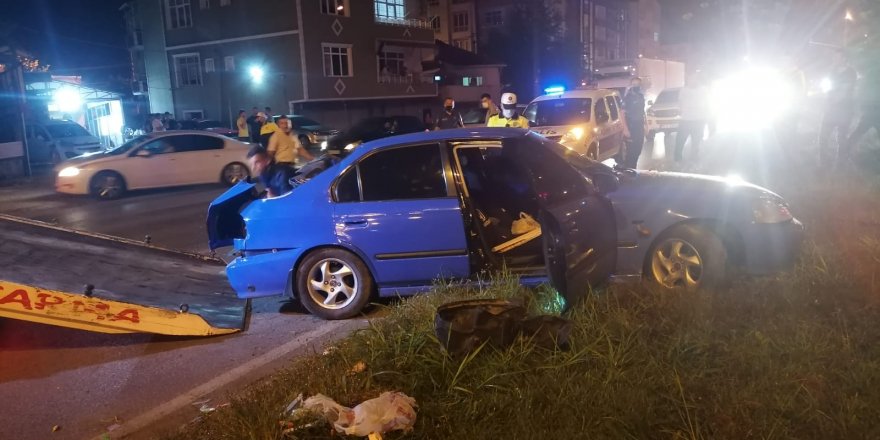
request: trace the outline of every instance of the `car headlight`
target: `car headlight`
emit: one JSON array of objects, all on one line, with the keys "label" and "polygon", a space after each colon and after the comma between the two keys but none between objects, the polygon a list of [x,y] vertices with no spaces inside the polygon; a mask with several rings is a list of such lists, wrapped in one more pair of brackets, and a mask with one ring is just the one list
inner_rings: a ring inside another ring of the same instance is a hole
[{"label": "car headlight", "polygon": [[764,224],[782,223],[794,219],[786,203],[780,199],[763,197],[756,200],[753,204],[753,218],[755,223]]},{"label": "car headlight", "polygon": [[345,146],[344,149],[346,151],[350,151],[357,147],[357,146],[361,144],[362,143],[358,141],[356,142],[350,143]]},{"label": "car headlight", "polygon": [[326,150],[328,146],[328,142],[326,141],[322,141],[320,147],[321,151],[322,151]]},{"label": "car headlight", "polygon": [[59,171],[58,176],[61,177],[74,177],[80,174],[80,169],[76,167],[66,167]]},{"label": "car headlight", "polygon": [[562,138],[562,143],[569,142],[575,142],[579,141],[583,139],[586,133],[584,127],[574,127],[567,132]]}]

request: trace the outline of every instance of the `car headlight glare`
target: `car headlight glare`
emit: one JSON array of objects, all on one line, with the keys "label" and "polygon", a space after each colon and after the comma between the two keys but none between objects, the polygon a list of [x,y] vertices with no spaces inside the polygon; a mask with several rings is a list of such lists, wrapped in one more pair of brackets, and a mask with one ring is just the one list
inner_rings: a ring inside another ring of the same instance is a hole
[{"label": "car headlight glare", "polygon": [[321,151],[322,151],[326,150],[328,146],[328,142],[326,141],[322,141],[320,147]]},{"label": "car headlight glare", "polygon": [[345,151],[350,151],[357,147],[362,142],[354,142],[346,145],[344,148]]},{"label": "car headlight glare", "polygon": [[583,127],[574,127],[565,134],[562,139],[562,143],[569,142],[574,142],[579,141],[583,139],[585,135],[585,131]]},{"label": "car headlight glare", "polygon": [[766,224],[782,223],[794,219],[786,203],[781,200],[773,198],[760,198],[753,204],[753,218],[755,223]]},{"label": "car headlight glare", "polygon": [[59,171],[58,176],[61,177],[74,177],[79,175],[81,170],[79,168],[75,167],[66,167]]}]

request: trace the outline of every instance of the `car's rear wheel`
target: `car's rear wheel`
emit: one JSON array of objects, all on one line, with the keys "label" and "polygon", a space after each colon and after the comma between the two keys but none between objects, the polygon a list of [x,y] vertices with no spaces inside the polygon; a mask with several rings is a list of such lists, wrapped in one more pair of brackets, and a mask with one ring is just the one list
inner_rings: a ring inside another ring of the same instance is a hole
[{"label": "car's rear wheel", "polygon": [[228,186],[232,186],[236,184],[240,181],[245,180],[249,177],[249,171],[246,165],[237,162],[226,165],[221,172],[221,182]]},{"label": "car's rear wheel", "polygon": [[112,200],[120,198],[126,191],[126,185],[123,177],[119,174],[113,171],[102,171],[95,175],[90,182],[90,194],[100,200]]},{"label": "car's rear wheel", "polygon": [[335,320],[351,318],[362,312],[370,300],[373,288],[373,279],[366,266],[357,256],[345,250],[329,248],[317,250],[309,254],[303,259],[296,272],[296,290],[301,303],[311,313],[324,319]]},{"label": "car's rear wheel", "polygon": [[665,288],[671,289],[680,288],[691,290],[717,287],[723,283],[726,277],[727,253],[722,241],[718,236],[706,228],[698,225],[680,225],[669,230],[660,237],[651,249],[646,266],[646,274],[652,281]]}]

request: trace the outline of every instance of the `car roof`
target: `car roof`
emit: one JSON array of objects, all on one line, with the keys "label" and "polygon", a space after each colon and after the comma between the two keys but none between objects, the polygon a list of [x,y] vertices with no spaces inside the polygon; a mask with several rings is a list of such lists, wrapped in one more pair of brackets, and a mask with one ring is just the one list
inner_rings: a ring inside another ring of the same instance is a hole
[{"label": "car roof", "polygon": [[571,98],[577,99],[578,98],[594,98],[605,97],[609,95],[619,95],[616,90],[610,89],[576,89],[557,94],[542,95],[535,98],[532,102],[547,101],[547,100]]},{"label": "car roof", "polygon": [[526,129],[499,127],[477,127],[475,128],[467,128],[440,130],[413,133],[388,137],[370,141],[358,147],[355,151],[365,153],[375,150],[397,145],[427,142],[440,142],[454,140],[485,140],[486,138],[497,139],[505,139],[521,137],[525,135],[530,131]]},{"label": "car roof", "polygon": [[169,136],[178,135],[197,135],[217,137],[226,137],[219,134],[213,132],[201,130],[167,130],[169,131],[152,132],[147,135],[154,138]]}]

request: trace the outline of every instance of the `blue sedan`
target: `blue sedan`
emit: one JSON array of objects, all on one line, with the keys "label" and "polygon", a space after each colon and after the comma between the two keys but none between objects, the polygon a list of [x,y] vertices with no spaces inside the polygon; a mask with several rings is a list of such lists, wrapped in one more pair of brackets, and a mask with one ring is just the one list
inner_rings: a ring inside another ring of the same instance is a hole
[{"label": "blue sedan", "polygon": [[804,228],[791,214],[781,196],[751,184],[706,176],[610,169],[532,132],[502,127],[437,131],[392,137],[366,143],[284,196],[256,200],[254,185],[242,182],[216,199],[209,209],[207,224],[211,249],[232,246],[237,257],[226,267],[230,283],[241,298],[286,294],[298,299],[311,313],[326,319],[345,319],[359,314],[375,295],[385,297],[425,292],[437,278],[472,280],[481,272],[507,267],[529,284],[549,282],[570,302],[612,277],[642,277],[667,288],[710,288],[722,284],[733,269],[750,274],[766,274],[782,270],[794,263]]}]

